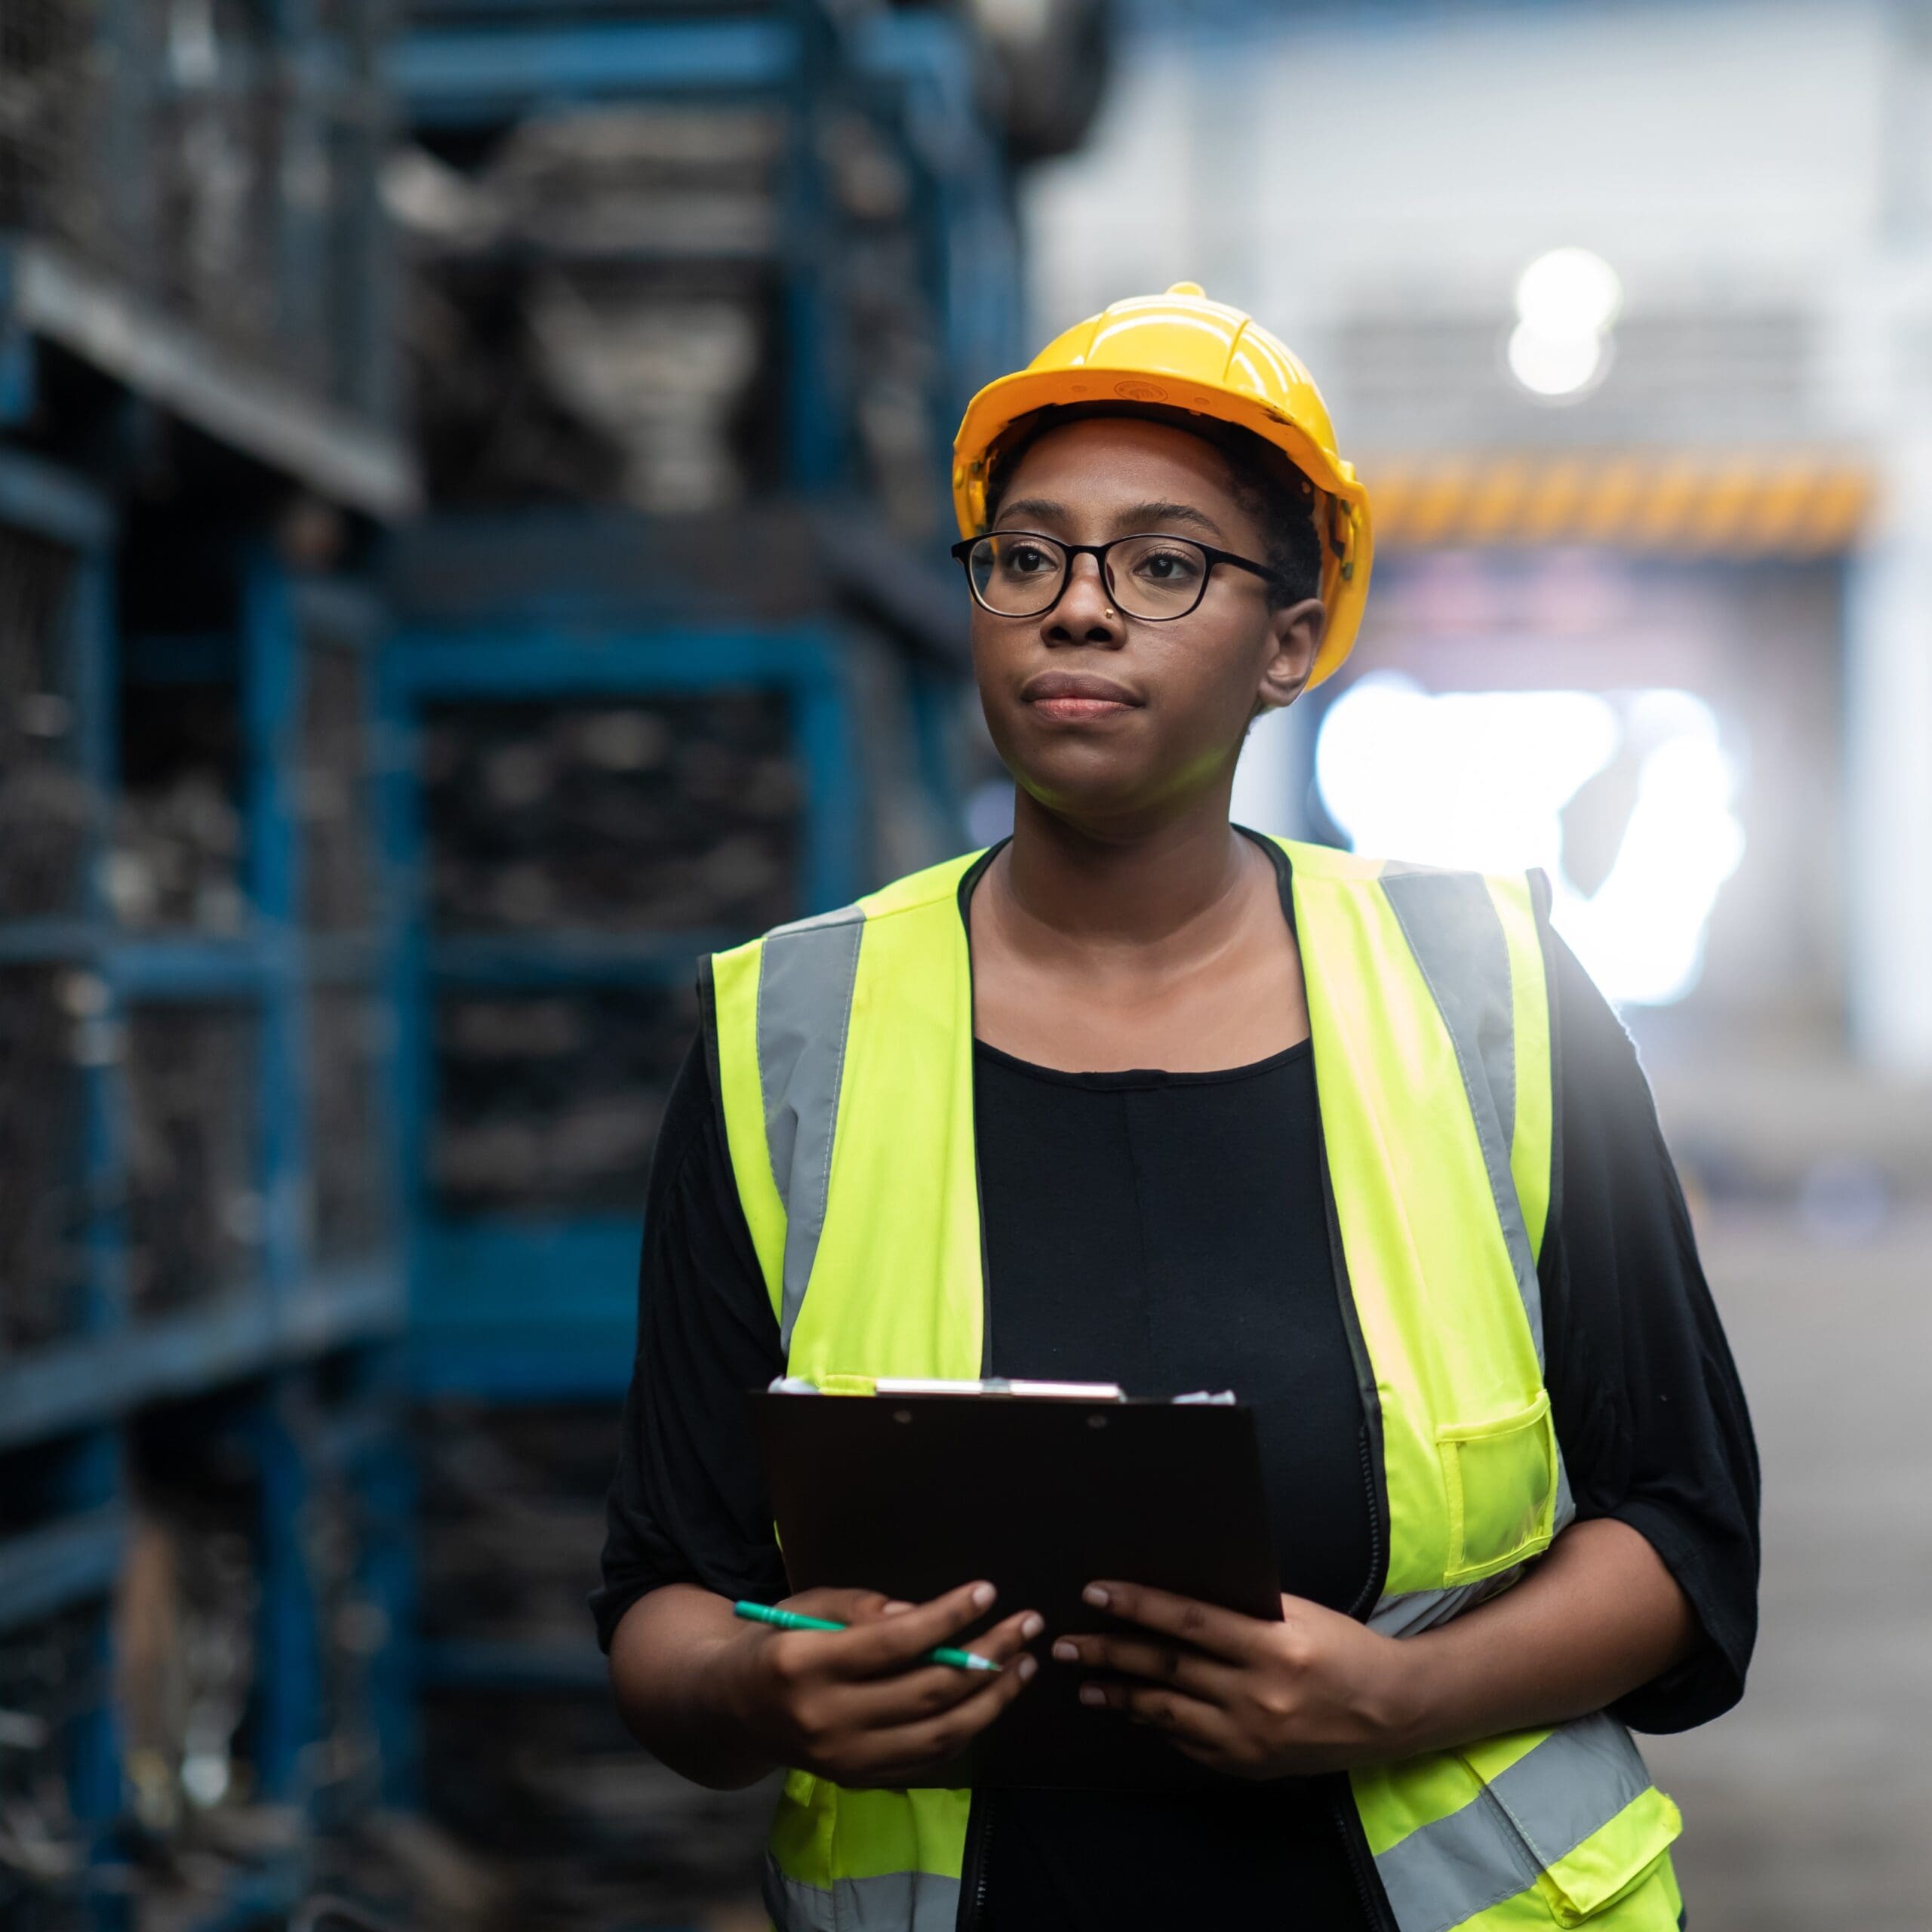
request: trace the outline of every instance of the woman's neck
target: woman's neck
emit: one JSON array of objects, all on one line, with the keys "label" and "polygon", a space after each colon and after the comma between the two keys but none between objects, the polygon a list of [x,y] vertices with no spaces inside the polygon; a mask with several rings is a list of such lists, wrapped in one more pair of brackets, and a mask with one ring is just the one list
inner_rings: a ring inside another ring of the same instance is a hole
[{"label": "woman's neck", "polygon": [[1266,854],[1227,823],[1224,800],[1214,814],[1177,820],[1134,838],[1102,836],[1054,819],[1029,801],[1017,812],[1014,836],[981,879],[969,905],[977,1037],[1020,1059],[1072,1072],[1155,1067],[1190,1072],[1250,1065],[1307,1036],[1298,956],[1281,905],[1277,873]]},{"label": "woman's neck", "polygon": [[1014,838],[998,860],[998,891],[1011,936],[1029,949],[1158,952],[1174,946],[1214,947],[1221,925],[1234,924],[1261,855],[1228,823],[1224,799],[1210,798],[1198,809],[1124,834],[1078,826],[1048,811],[1023,792],[1017,799]]}]

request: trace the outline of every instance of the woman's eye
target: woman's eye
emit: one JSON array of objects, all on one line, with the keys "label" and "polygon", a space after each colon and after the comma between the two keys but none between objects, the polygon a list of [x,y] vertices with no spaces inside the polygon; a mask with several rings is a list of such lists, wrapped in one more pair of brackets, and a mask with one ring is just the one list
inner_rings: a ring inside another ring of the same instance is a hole
[{"label": "woman's eye", "polygon": [[1012,547],[1006,552],[1003,561],[1008,571],[1015,575],[1036,574],[1052,568],[1052,561],[1046,552],[1036,545],[1020,545]]},{"label": "woman's eye", "polygon": [[1171,584],[1191,579],[1199,574],[1197,560],[1185,552],[1157,550],[1147,552],[1136,562],[1136,572],[1158,583]]}]

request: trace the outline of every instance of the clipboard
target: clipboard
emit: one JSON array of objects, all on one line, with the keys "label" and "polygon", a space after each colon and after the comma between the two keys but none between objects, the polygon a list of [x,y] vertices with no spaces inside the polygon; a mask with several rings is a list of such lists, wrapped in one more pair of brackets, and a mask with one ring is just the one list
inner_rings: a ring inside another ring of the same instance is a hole
[{"label": "clipboard", "polygon": [[1261,1620],[1280,1620],[1278,1574],[1252,1410],[1238,1404],[987,1393],[884,1393],[866,1396],[761,1392],[752,1398],[780,1541],[792,1591],[827,1586],[872,1589],[917,1602],[980,1577],[995,1583],[999,1599],[955,1644],[1025,1607],[1045,1619],[1038,1675],[1008,1710],[931,1781],[938,1784],[1174,1790],[1215,1786],[1219,1777],[1118,1712],[1080,1705],[1077,1690],[1092,1672],[1051,1659],[1056,1635],[1128,1628],[1081,1599],[1086,1583],[1108,1576],[1174,1591]]}]

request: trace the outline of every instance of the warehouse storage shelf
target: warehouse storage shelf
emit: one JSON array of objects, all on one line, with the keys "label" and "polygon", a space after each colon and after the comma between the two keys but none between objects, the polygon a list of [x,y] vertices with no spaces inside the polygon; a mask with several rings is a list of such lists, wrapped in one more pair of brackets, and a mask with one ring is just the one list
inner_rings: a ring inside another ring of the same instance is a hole
[{"label": "warehouse storage shelf", "polygon": [[427,1689],[485,1689],[543,1694],[559,1691],[602,1694],[608,1684],[608,1663],[593,1640],[577,1644],[445,1638],[426,1641],[420,1647],[419,1668],[422,1681]]},{"label": "warehouse storage shelf", "polygon": [[[322,755],[353,790],[340,749],[363,673],[339,661],[368,651],[380,610],[357,586],[297,579],[243,531],[230,534],[232,628],[201,637],[125,638],[111,586],[140,580],[107,491],[41,456],[0,445],[0,794],[15,828],[50,795],[63,803],[66,843],[32,867],[9,852],[0,934],[10,1094],[9,1185],[25,1195],[0,1282],[0,1666],[15,1695],[43,1657],[69,1659],[33,1767],[44,1789],[65,1791],[66,1825],[88,1857],[68,1899],[76,1925],[125,1927],[131,1878],[115,1842],[126,1801],[108,1617],[143,1539],[158,1534],[149,1485],[194,1444],[232,1435],[256,1496],[246,1521],[256,1607],[236,1611],[261,1670],[248,1741],[260,1801],[319,1821],[348,1801],[331,1764],[368,1762],[357,1778],[400,1792],[408,1781],[408,1702],[400,1662],[346,1664],[330,1604],[349,1591],[391,1628],[408,1622],[407,1515],[396,1392],[406,1297],[399,1222],[343,1164],[343,1149],[385,1175],[384,1070],[371,1051],[369,1091],[342,1113],[343,1066],[361,1049],[316,1027],[377,998],[391,966],[372,811],[312,782]],[[130,869],[158,866],[153,771],[134,780],[167,715],[206,704],[216,687],[232,718],[231,891],[199,928],[195,910],[153,903],[130,924]],[[306,1884],[302,1859],[248,1859],[201,1898],[205,1924],[257,1925],[266,1900],[292,1906]],[[313,1526],[352,1460],[355,1487],[325,1561]],[[372,710],[362,728],[371,801],[375,757]],[[186,1516],[169,1519],[184,1551],[200,1533]],[[29,1253],[17,1230],[45,1220]]]},{"label": "warehouse storage shelf", "polygon": [[409,1328],[412,1384],[424,1393],[475,1395],[521,1404],[620,1396],[629,1377],[635,1336],[634,1283],[638,1262],[638,1221],[634,1214],[528,1224],[502,1216],[436,1223],[419,1231],[417,1244],[417,1288]]},{"label": "warehouse storage shelf", "polygon": [[[423,1168],[434,1103],[435,1003],[446,998],[631,987],[689,992],[697,955],[750,936],[745,930],[714,928],[493,931],[432,927],[429,907],[405,912],[399,992],[405,1124],[412,1161],[411,1374],[418,1391],[525,1403],[611,1395],[628,1374],[637,1223],[628,1201],[641,1187],[641,1162],[625,1189],[625,1211],[453,1210],[434,1199]],[[384,711],[399,746],[420,738],[426,715],[470,715],[473,708],[604,706],[704,702],[716,693],[768,693],[783,701],[803,798],[794,865],[798,913],[844,903],[860,888],[863,801],[852,697],[840,632],[829,623],[640,631],[536,620],[490,629],[403,628],[383,654]],[[399,756],[391,823],[398,870],[405,876],[434,877],[437,863],[411,774],[417,760]]]},{"label": "warehouse storage shelf", "polygon": [[535,104],[636,97],[639,94],[696,93],[712,97],[764,93],[792,82],[805,54],[805,35],[799,22],[754,17],[718,20],[542,20],[535,14],[515,23],[415,28],[395,43],[388,60],[391,81],[411,122],[420,127],[464,126],[518,115]]},{"label": "warehouse storage shelf", "polygon": [[[1010,169],[997,130],[985,115],[986,56],[967,20],[936,8],[853,19],[818,0],[771,0],[719,17],[620,6],[555,10],[528,5],[423,8],[392,46],[389,67],[407,119],[423,149],[452,158],[423,202],[425,260],[503,281],[534,260],[566,271],[589,264],[614,280],[565,309],[613,343],[655,340],[672,356],[668,336],[625,337],[625,320],[675,315],[675,299],[645,291],[641,279],[666,269],[740,318],[704,352],[703,381],[719,382],[738,328],[783,346],[770,371],[781,474],[758,481],[817,496],[864,487],[878,503],[876,524],[903,531],[937,558],[946,517],[933,485],[944,470],[943,442],[968,395],[1018,355],[1021,326],[1018,238]],[[692,131],[681,184],[666,141],[676,116],[769,114],[771,147],[749,139],[729,160]],[[641,219],[635,198],[597,199],[624,141],[638,141],[638,166],[662,171],[655,223]],[[555,202],[567,214],[531,223],[531,205],[574,178],[588,191]],[[668,509],[681,493],[670,483],[645,485],[645,506]],[[737,263],[734,294],[718,293],[718,275]],[[708,219],[678,218],[681,191]],[[433,436],[427,459],[432,485],[439,474]],[[448,480],[473,488],[474,474],[458,470]]]},{"label": "warehouse storage shelf", "polygon": [[17,1356],[0,1356],[0,1453],[119,1417],[142,1406],[241,1380],[349,1344],[392,1337],[401,1332],[405,1305],[401,1269],[392,1265],[336,1269],[272,1294],[254,1287],[105,1333],[53,1343]]},{"label": "warehouse storage shelf", "polygon": [[66,1516],[32,1530],[0,1537],[0,1632],[41,1620],[80,1602],[103,1598],[112,1591],[126,1543],[127,1512],[118,1502]]},{"label": "warehouse storage shelf", "polygon": [[477,985],[658,984],[689,976],[696,955],[727,949],[747,937],[742,932],[724,930],[616,934],[553,928],[539,934],[474,934],[435,938],[428,946],[428,969],[437,978]]},{"label": "warehouse storage shelf", "polygon": [[415,465],[407,445],[394,432],[311,396],[290,379],[248,368],[196,331],[45,242],[0,237],[0,423],[24,421],[34,408],[35,369],[26,345],[44,340],[90,365],[214,439],[306,483],[328,498],[386,520],[407,514],[420,499]]},{"label": "warehouse storage shelf", "polygon": [[654,516],[606,507],[439,513],[395,534],[389,540],[386,580],[395,605],[424,636],[481,632],[512,642],[533,623],[595,645],[609,635],[665,629],[760,637],[840,607],[866,615],[921,663],[956,678],[968,666],[969,635],[956,566],[895,535],[866,500],[828,495],[752,500],[731,510]]},{"label": "warehouse storage shelf", "polygon": [[401,513],[415,500],[413,466],[398,438],[389,326],[386,230],[377,189],[391,111],[381,63],[388,11],[377,0],[333,0],[331,5],[220,8],[182,16],[166,7],[9,0],[0,34],[11,91],[0,152],[0,417],[19,420],[35,401],[38,343],[52,343],[235,449],[312,485],[330,500],[380,515]]},{"label": "warehouse storage shelf", "polygon": [[298,940],[279,930],[212,939],[158,937],[127,939],[85,920],[49,919],[0,923],[0,964],[44,963],[97,964],[115,988],[130,995],[151,998],[254,991],[274,976],[293,973],[321,982],[371,980],[383,964],[378,942],[356,936],[311,936]]}]

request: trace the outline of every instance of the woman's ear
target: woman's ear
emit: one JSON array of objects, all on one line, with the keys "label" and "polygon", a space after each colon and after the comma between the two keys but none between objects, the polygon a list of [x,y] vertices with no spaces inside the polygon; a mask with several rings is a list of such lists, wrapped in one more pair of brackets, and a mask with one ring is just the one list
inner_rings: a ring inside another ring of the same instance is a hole
[{"label": "woman's ear", "polygon": [[1263,667],[1257,692],[1257,711],[1281,708],[1294,702],[1307,686],[1327,626],[1327,612],[1319,598],[1309,598],[1272,611],[1269,621],[1272,651]]}]

